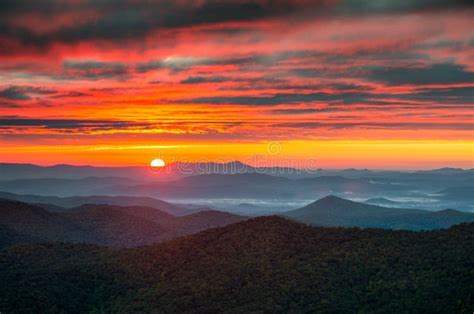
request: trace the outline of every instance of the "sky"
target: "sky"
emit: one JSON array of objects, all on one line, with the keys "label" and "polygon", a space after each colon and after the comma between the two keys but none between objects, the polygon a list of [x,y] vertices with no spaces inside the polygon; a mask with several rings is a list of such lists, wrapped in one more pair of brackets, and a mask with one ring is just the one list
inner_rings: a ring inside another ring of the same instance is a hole
[{"label": "sky", "polygon": [[447,166],[469,168],[474,167],[474,8],[472,1],[413,0],[367,0],[158,0],[1,0],[0,5],[0,161],[38,164],[145,165],[155,157],[168,161],[226,161],[237,160],[260,165],[291,165],[295,167],[405,169],[427,169]]}]

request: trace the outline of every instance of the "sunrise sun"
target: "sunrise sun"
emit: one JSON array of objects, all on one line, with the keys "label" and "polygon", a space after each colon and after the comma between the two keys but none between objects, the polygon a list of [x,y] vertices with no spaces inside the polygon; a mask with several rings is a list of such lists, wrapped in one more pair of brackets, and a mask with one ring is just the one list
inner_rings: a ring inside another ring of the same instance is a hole
[{"label": "sunrise sun", "polygon": [[165,162],[161,159],[153,159],[150,163],[150,167],[154,169],[156,169],[161,168],[165,166]]}]

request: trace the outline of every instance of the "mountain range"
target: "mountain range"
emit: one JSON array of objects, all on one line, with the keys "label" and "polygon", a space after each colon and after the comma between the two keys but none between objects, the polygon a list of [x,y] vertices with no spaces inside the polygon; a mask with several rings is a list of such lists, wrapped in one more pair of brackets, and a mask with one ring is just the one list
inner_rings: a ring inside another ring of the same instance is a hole
[{"label": "mountain range", "polygon": [[205,162],[171,162],[161,169],[152,171],[148,166],[122,167],[101,167],[89,166],[63,165],[43,166],[28,164],[0,163],[0,177],[4,180],[47,178],[76,179],[82,179],[88,177],[123,177],[138,180],[174,180],[189,176],[208,174],[248,174],[255,173],[286,177],[295,179],[319,176],[342,176],[348,178],[377,178],[381,177],[393,179],[404,177],[414,179],[430,179],[440,176],[444,176],[448,179],[452,179],[458,176],[470,179],[474,176],[474,168],[469,169],[453,168],[448,167],[439,169],[412,171],[353,169],[300,169],[289,167],[256,167],[237,161],[225,162],[227,163]]},{"label": "mountain range", "polygon": [[474,222],[474,214],[451,209],[447,209],[439,211],[426,211],[426,210],[385,207],[356,202],[330,195],[314,202],[302,208],[296,210],[285,212],[284,215],[305,223],[323,226],[331,226],[354,227],[394,229],[421,230],[425,230],[445,228],[464,222]]},{"label": "mountain range", "polygon": [[15,238],[28,242],[63,241],[97,244],[118,247],[130,247],[154,243],[203,230],[241,221],[246,219],[246,217],[209,210],[194,214],[178,217],[151,207],[106,205],[88,204],[62,211],[61,213],[51,212],[39,206],[11,200],[0,199],[0,235],[5,238],[0,239],[0,243],[16,243]]},{"label": "mountain range", "polygon": [[[30,204],[12,200],[0,199],[0,242],[6,245],[25,242],[58,241],[81,242],[116,247],[133,247],[151,244],[212,228],[230,224],[247,219],[246,217],[226,212],[203,208],[194,208],[194,213],[177,216],[169,213],[181,207],[158,200],[153,200],[154,205],[167,207],[167,211],[152,207],[136,205],[122,206],[111,204],[82,204],[76,207],[68,208],[59,207],[57,204],[72,202],[68,199],[30,196],[24,197],[33,201],[44,200],[54,200],[58,202],[54,205],[44,203]],[[376,228],[415,230],[428,230],[446,228],[456,224],[474,221],[474,214],[450,209],[434,211],[385,207],[356,202],[333,196],[327,196],[296,210],[280,213],[282,215],[303,223],[320,226]],[[117,198],[99,197],[92,197],[96,200],[117,202]],[[75,198],[73,202],[91,200],[88,198]],[[17,199],[23,196],[12,195]],[[134,201],[133,197],[127,200]]]},{"label": "mountain range", "polygon": [[152,207],[176,216],[180,216],[193,213],[199,211],[201,207],[190,208],[174,204],[157,199],[148,197],[109,196],[103,195],[79,196],[68,197],[44,196],[29,194],[17,194],[5,192],[0,192],[0,198],[13,200],[40,205],[40,207],[44,207],[52,211],[62,212],[66,209],[87,204],[103,204],[125,206],[133,206]]},{"label": "mountain range", "polygon": [[[296,208],[292,204],[322,197],[331,194],[353,199],[387,199],[400,204],[375,203],[381,205],[428,209],[456,208],[466,211],[474,211],[472,203],[472,187],[474,183],[474,169],[447,168],[418,171],[378,171],[363,169],[328,170],[322,169],[303,171],[298,169],[273,167],[257,168],[239,162],[221,163],[178,163],[169,164],[158,170],[153,170],[147,167],[99,167],[63,165],[44,167],[33,165],[11,164],[0,164],[0,190],[8,193],[66,197],[89,196],[93,195],[139,197],[155,198],[180,203],[186,203],[197,206],[214,202],[222,204],[219,200],[232,199],[234,204],[243,203],[258,205],[262,201],[274,204],[280,203],[280,209]],[[204,200],[200,204],[197,200]]]},{"label": "mountain range", "polygon": [[401,185],[388,182],[378,182],[365,178],[347,178],[340,176],[324,176],[296,179],[257,173],[244,173],[242,174],[210,174],[190,176],[169,182],[156,182],[134,185],[125,185],[117,184],[99,189],[99,193],[110,195],[129,195],[144,196],[171,199],[204,198],[229,198],[279,199],[296,199],[327,195],[333,193],[349,193],[365,195],[370,195],[383,193],[388,195],[413,190],[414,186],[410,184]]},{"label": "mountain range", "polygon": [[66,196],[89,195],[94,194],[95,191],[100,190],[119,185],[133,185],[139,184],[139,181],[135,181],[127,178],[119,177],[85,177],[87,178],[75,179],[49,178],[21,179],[6,181],[0,181],[0,190],[13,193],[24,194],[35,194],[49,196]]},{"label": "mountain range", "polygon": [[350,313],[355,310],[367,313],[437,312],[450,313],[469,313],[472,309],[474,241],[474,224],[462,224],[449,229],[427,232],[416,232],[364,229],[316,228],[273,216],[252,219],[146,247],[117,250],[88,245],[65,243],[48,243],[17,246],[0,251],[0,308],[7,313],[32,312],[102,312],[145,313],[158,311],[165,313],[218,313],[222,312],[243,313],[263,312],[274,313]]}]

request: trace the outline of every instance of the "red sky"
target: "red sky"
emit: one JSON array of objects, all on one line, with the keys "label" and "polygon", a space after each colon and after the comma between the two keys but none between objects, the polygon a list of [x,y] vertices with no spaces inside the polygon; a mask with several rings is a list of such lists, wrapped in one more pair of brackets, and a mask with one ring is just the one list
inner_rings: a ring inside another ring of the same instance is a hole
[{"label": "red sky", "polygon": [[[232,0],[171,1],[105,0],[96,1],[56,0],[4,0],[0,6],[0,162],[61,163],[107,165],[141,165],[159,155],[166,160],[240,160],[252,162],[259,155],[268,163],[294,162],[300,165],[315,162],[319,167],[428,168],[447,166],[473,167],[474,153],[473,112],[474,96],[474,11],[470,1],[417,0],[413,1],[363,0],[330,1]],[[278,152],[271,155],[266,147],[278,143]]]}]

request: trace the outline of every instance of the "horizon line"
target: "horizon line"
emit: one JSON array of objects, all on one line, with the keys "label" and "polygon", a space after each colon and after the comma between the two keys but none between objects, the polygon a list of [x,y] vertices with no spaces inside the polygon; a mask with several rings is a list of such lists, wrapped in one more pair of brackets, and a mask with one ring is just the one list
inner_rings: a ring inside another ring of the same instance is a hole
[{"label": "horizon line", "polygon": [[[181,163],[184,164],[209,164],[226,165],[235,163],[239,163],[245,166],[257,169],[266,169],[275,168],[294,169],[302,171],[345,171],[349,170],[360,171],[369,171],[406,172],[429,171],[441,170],[446,169],[467,171],[474,170],[474,167],[457,167],[448,165],[440,167],[430,168],[377,168],[358,168],[349,166],[344,168],[325,168],[321,167],[308,169],[303,169],[294,167],[282,166],[256,166],[237,160],[231,160],[233,161],[225,162],[212,161],[204,162],[198,161],[194,162],[190,161],[174,161],[167,164],[164,167]],[[111,168],[109,169],[117,168],[149,168],[149,165],[104,165],[82,164],[71,164],[67,163],[49,164],[22,163],[2,162],[0,161],[0,165],[13,165],[32,166],[44,168],[50,168],[63,166],[70,167]]]}]

